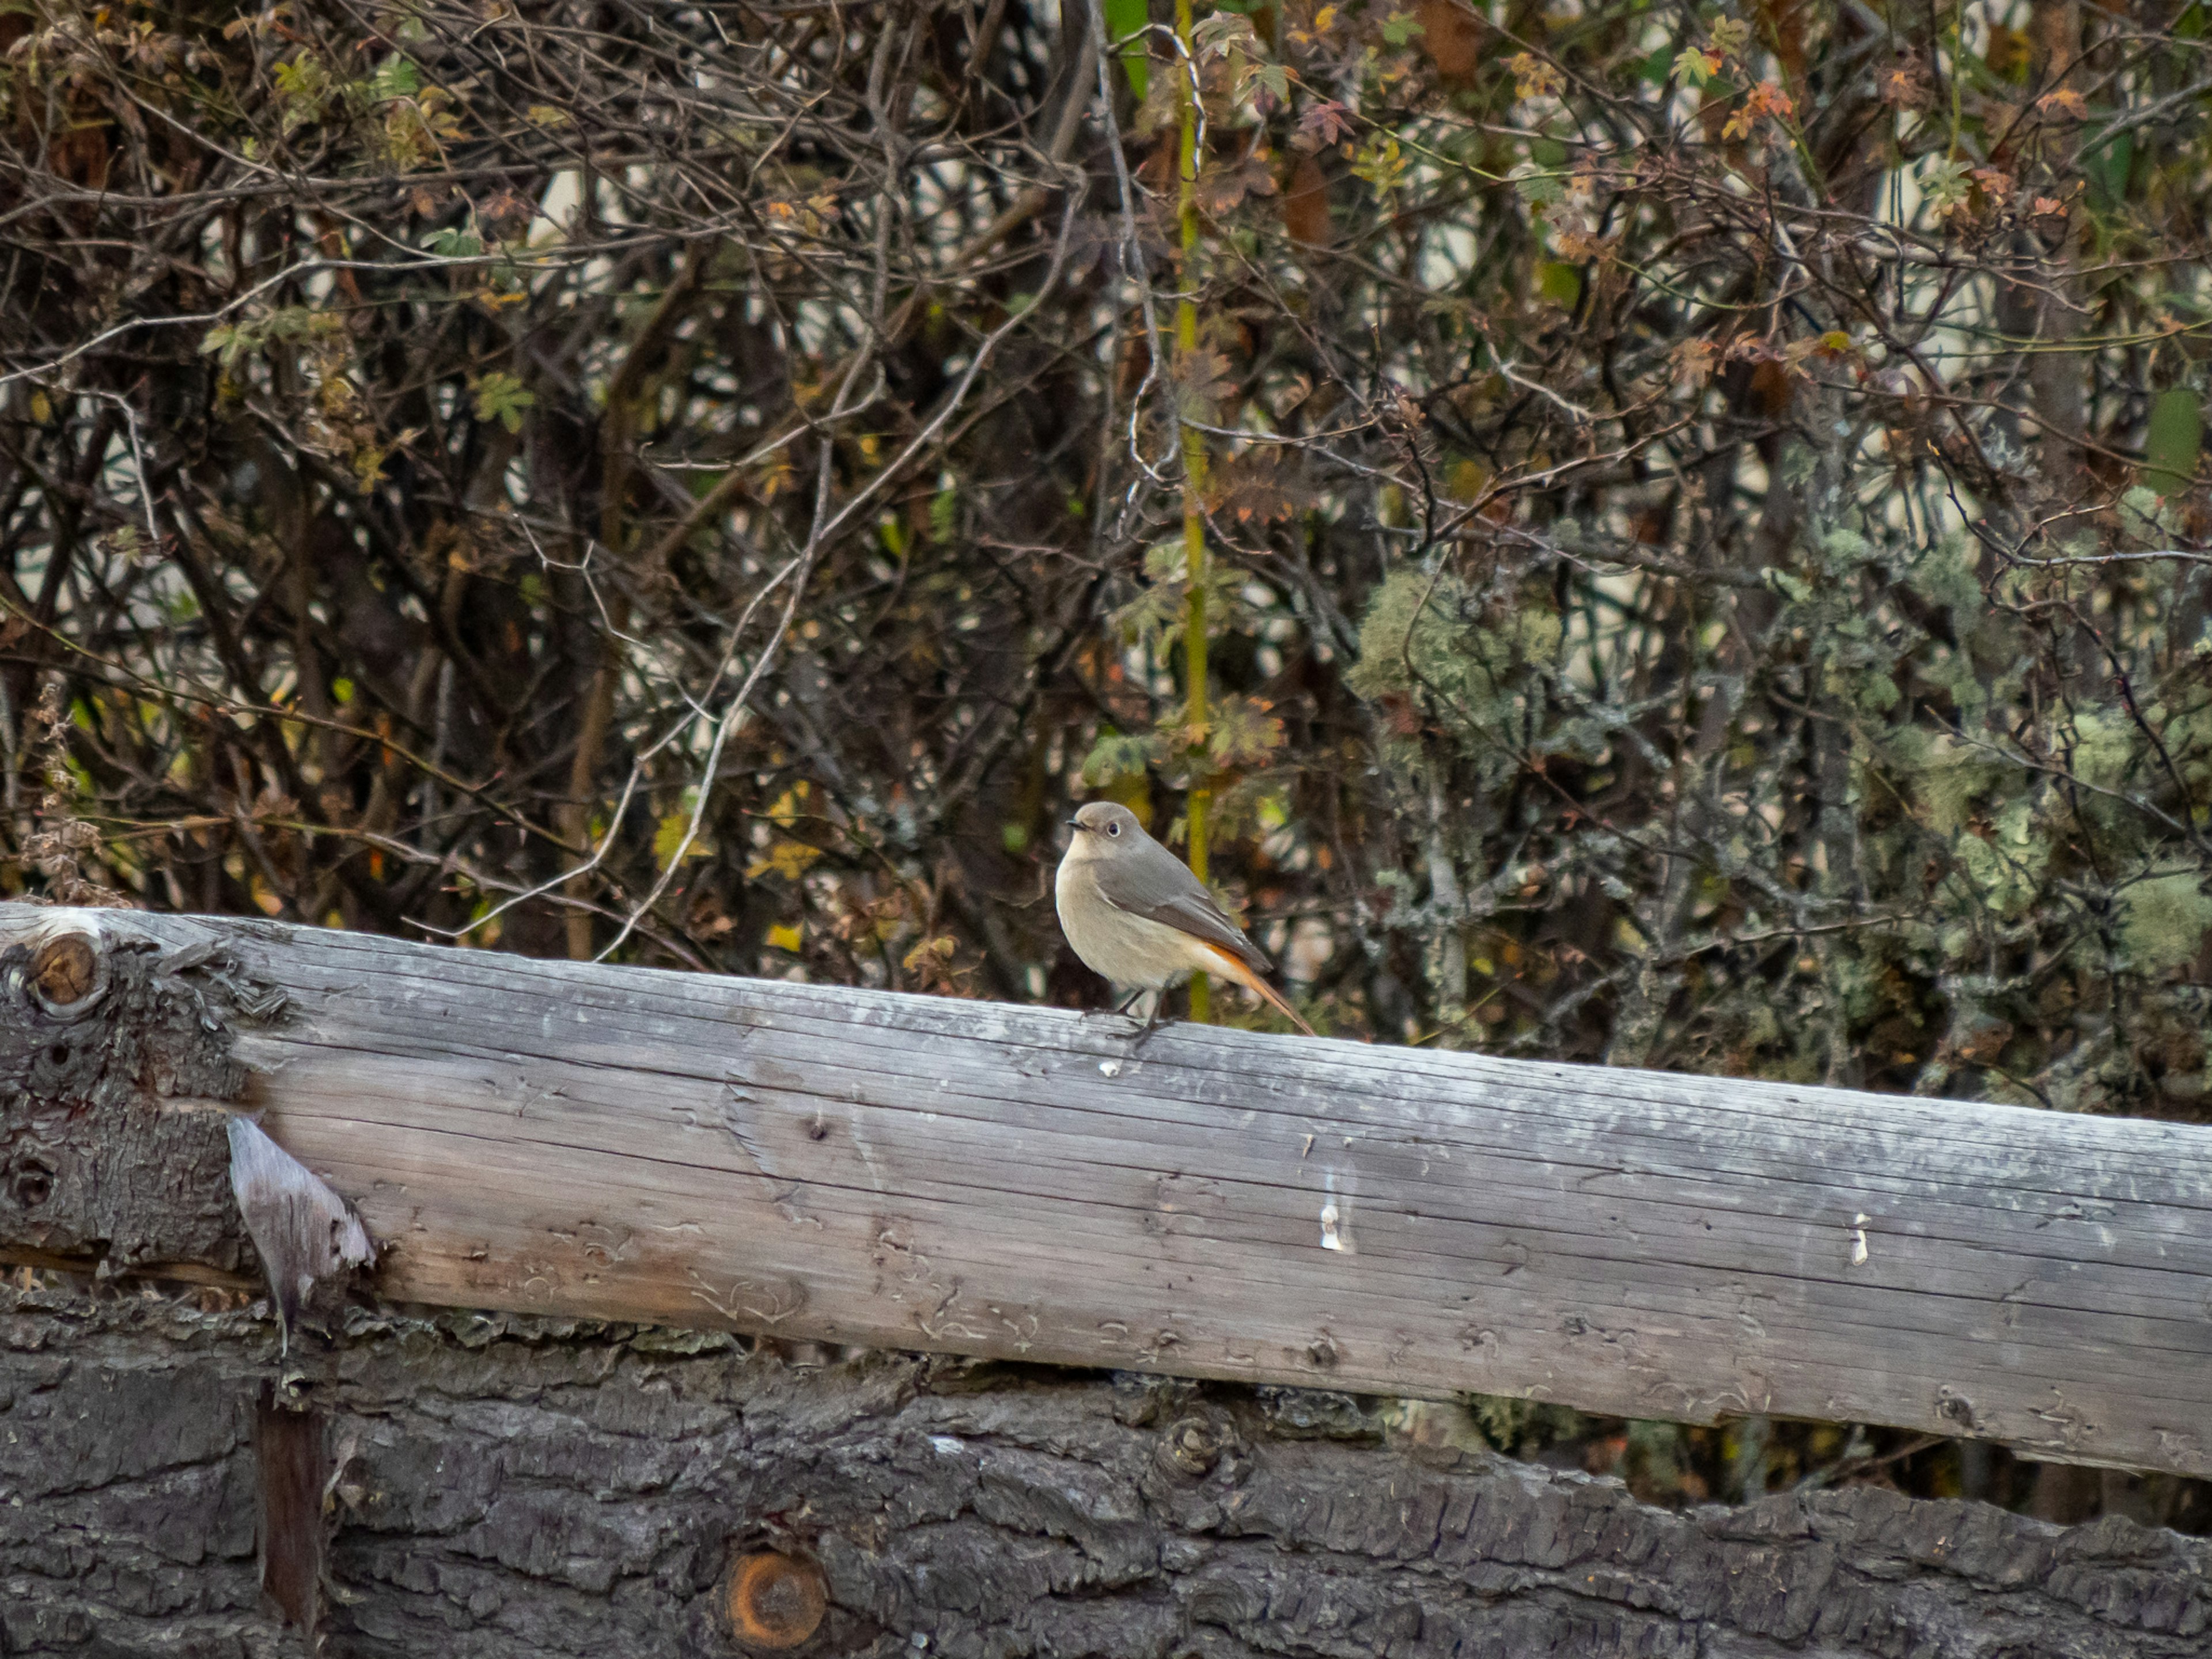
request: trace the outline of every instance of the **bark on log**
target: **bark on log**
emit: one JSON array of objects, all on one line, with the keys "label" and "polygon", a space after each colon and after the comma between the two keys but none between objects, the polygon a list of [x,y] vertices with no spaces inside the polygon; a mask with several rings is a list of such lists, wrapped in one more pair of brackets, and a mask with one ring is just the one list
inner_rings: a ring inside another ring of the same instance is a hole
[{"label": "bark on log", "polygon": [[[307,1385],[329,1421],[329,1659],[698,1659],[737,1652],[727,1610],[733,1562],[769,1548],[819,1571],[827,1611],[799,1656],[963,1659],[2198,1659],[2212,1649],[2212,1546],[2112,1517],[2068,1531],[1972,1504],[1911,1501],[1871,1487],[1771,1498],[1741,1509],[1671,1513],[1638,1504],[1620,1485],[1382,1434],[1375,1405],[1340,1395],[882,1357],[825,1369],[793,1368],[733,1338],[447,1315],[434,1321],[356,1314],[349,1334],[309,1359]],[[302,1650],[258,1603],[253,1539],[256,1405],[276,1373],[269,1325],[158,1302],[0,1291],[0,1654],[88,1659],[275,1659]]]},{"label": "bark on log", "polygon": [[[2212,1132],[2198,1127],[1179,1027],[1133,1050],[1125,1024],[1050,1010],[519,958],[265,923],[0,907],[8,989],[36,1040],[0,1050],[0,1144],[66,1148],[88,1171],[67,1225],[0,1205],[0,1239],[125,1238],[127,1261],[173,1248],[146,1218],[216,1183],[176,1175],[167,1112],[127,1099],[88,1144],[72,1114],[129,1074],[150,1089],[224,1080],[177,1057],[216,1033],[261,1072],[246,1098],[283,1146],[356,1206],[386,1249],[378,1285],[395,1299],[747,1330],[836,1342],[1437,1398],[1462,1390],[1534,1396],[1613,1415],[1696,1421],[1753,1413],[1870,1422],[2005,1441],[2035,1457],[2212,1474]],[[121,998],[72,1025],[106,1057],[46,1072],[58,1017],[38,1004],[34,934],[98,927]],[[236,1256],[227,1194],[177,1228]]]},{"label": "bark on log", "polygon": [[93,1257],[108,1273],[189,1262],[234,1276],[252,1268],[252,1255],[231,1194],[226,1116],[197,1103],[237,1097],[248,1072],[231,1051],[235,1032],[280,1011],[282,996],[247,976],[234,950],[216,935],[168,945],[122,920],[105,932],[70,930],[66,913],[6,904],[0,929],[0,1244],[58,1257]]}]

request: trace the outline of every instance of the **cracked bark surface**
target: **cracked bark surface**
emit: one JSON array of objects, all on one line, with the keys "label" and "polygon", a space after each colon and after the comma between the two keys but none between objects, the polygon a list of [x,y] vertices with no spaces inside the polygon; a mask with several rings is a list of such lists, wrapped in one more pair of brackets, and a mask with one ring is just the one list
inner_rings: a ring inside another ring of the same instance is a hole
[{"label": "cracked bark surface", "polygon": [[230,1273],[252,1270],[255,1259],[229,1188],[227,1121],[219,1105],[245,1093],[248,1073],[230,1052],[234,1029],[274,1010],[266,990],[245,975],[234,952],[219,940],[165,952],[153,939],[124,939],[95,953],[79,933],[61,933],[41,945],[15,942],[0,950],[0,1245],[95,1261],[103,1271],[186,1261]]},{"label": "cracked bark surface", "polygon": [[[730,1336],[450,1316],[417,1320],[353,1310],[342,1334],[293,1358],[330,1437],[325,1653],[338,1656],[698,1656],[736,1652],[725,1607],[732,1559],[765,1544],[819,1563],[830,1607],[800,1655],[1179,1656],[1494,1659],[1913,1656],[1915,1659],[2172,1659],[2212,1652],[2212,1546],[2112,1517],[2067,1531],[1978,1504],[1914,1501],[1868,1487],[1676,1514],[1639,1504],[1619,1484],[1383,1436],[1374,1404],[1328,1395],[990,1368],[889,1355],[823,1368],[793,1366]],[[274,1328],[245,1313],[197,1315],[175,1304],[11,1291],[0,1307],[0,1653],[258,1658],[303,1650],[261,1605],[254,1564],[255,1404],[276,1375]]]}]

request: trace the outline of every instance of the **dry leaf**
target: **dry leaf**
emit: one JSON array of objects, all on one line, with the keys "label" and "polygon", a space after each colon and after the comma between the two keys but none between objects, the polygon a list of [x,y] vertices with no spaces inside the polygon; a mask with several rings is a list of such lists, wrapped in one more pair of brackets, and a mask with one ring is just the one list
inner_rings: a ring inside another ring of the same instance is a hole
[{"label": "dry leaf", "polygon": [[1291,171],[1282,200],[1281,213],[1286,231],[1294,241],[1310,246],[1326,246],[1332,240],[1332,225],[1326,176],[1312,156],[1304,156]]}]

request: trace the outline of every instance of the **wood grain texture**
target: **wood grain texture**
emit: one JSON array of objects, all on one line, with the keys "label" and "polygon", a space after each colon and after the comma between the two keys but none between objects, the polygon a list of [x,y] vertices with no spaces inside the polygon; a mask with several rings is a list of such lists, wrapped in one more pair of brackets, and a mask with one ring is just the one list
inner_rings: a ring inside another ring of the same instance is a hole
[{"label": "wood grain texture", "polygon": [[235,1036],[269,1133],[356,1206],[385,1249],[379,1288],[399,1300],[746,1330],[839,1342],[1408,1395],[1517,1394],[1605,1413],[1703,1422],[1741,1412],[1860,1420],[1998,1439],[2039,1457],[2212,1474],[2212,1132],[2183,1126],[1176,1027],[1132,1054],[1126,1021],[1000,1005],[538,961],[264,924],[84,913],[85,925],[133,930],[182,950],[216,938],[289,1003],[283,1018]]}]

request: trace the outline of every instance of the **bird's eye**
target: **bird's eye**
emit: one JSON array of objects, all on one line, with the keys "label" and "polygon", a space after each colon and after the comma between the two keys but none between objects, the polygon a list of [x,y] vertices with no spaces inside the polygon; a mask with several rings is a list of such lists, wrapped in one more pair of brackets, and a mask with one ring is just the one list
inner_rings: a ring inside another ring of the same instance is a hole
[{"label": "bird's eye", "polygon": [[1120,834],[1121,827],[1119,823],[1109,824],[1108,833],[1111,836],[1116,836]]}]

